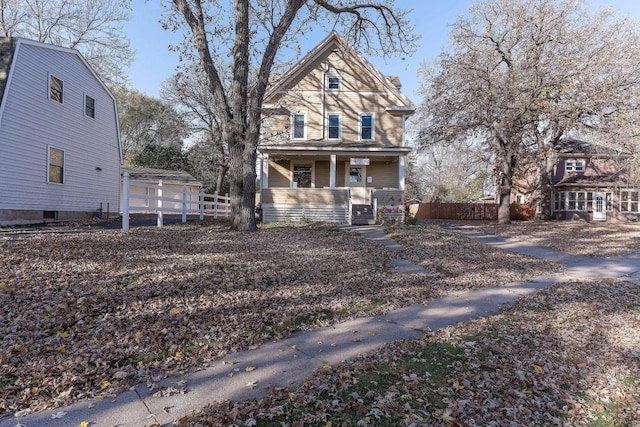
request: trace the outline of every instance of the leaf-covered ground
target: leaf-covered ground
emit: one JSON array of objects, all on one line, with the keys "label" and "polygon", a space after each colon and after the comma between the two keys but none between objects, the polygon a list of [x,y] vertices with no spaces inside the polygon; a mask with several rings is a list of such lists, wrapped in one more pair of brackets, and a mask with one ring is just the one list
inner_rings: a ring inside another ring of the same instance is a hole
[{"label": "leaf-covered ground", "polygon": [[559,271],[558,265],[486,247],[434,227],[417,227],[408,232],[399,227],[395,235],[410,247],[399,255],[414,258],[435,273],[430,275],[402,275],[393,270],[389,252],[377,243],[364,239],[359,233],[319,226],[265,228],[256,233],[229,232],[223,224],[188,224],[134,229],[129,232],[114,230],[75,231],[65,228],[58,233],[1,233],[0,243],[0,417],[26,409],[39,410],[90,397],[114,395],[141,381],[154,383],[167,376],[200,366],[225,354],[286,337],[296,330],[310,328],[359,316],[367,316],[422,302],[451,291],[507,283]]},{"label": "leaf-covered ground", "polygon": [[[631,253],[640,250],[640,223],[632,222],[596,222],[574,221],[515,221],[507,225],[500,225],[495,222],[473,221],[456,221],[450,223],[457,227],[461,227],[468,231],[474,231],[519,240],[525,240],[535,245],[547,247],[571,254],[595,257],[612,257]],[[443,221],[428,221],[429,224],[448,224]]]},{"label": "leaf-covered ground", "polygon": [[256,425],[261,426],[510,426],[640,426],[640,295],[637,284],[624,281],[594,281],[585,283],[573,282],[557,284],[494,315],[427,334],[421,340],[391,343],[378,352],[333,368],[321,369],[298,388],[271,390],[263,399],[212,405],[179,421],[180,426]]}]

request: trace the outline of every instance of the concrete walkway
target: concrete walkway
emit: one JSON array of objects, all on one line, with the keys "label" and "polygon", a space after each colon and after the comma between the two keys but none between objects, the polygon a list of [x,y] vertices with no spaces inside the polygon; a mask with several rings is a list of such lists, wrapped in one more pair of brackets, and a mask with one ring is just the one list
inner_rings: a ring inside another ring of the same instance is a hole
[{"label": "concrete walkway", "polygon": [[[14,427],[19,424],[29,427],[75,427],[85,420],[92,427],[169,425],[182,416],[215,401],[250,399],[262,396],[269,387],[293,386],[307,379],[315,369],[338,364],[359,354],[374,352],[390,341],[419,338],[428,329],[433,330],[489,314],[506,305],[512,304],[518,297],[529,295],[559,280],[605,278],[625,278],[640,281],[640,256],[636,254],[620,258],[598,259],[574,256],[516,241],[473,233],[463,228],[452,228],[451,230],[496,247],[566,264],[569,269],[561,275],[542,278],[529,282],[456,293],[430,302],[428,306],[414,305],[381,316],[352,320],[329,327],[298,332],[286,340],[265,344],[256,349],[230,354],[206,368],[180,377],[167,378],[150,391],[146,384],[140,384],[117,397],[78,402],[65,408],[0,419],[0,427]],[[362,233],[364,237],[379,242],[392,252],[403,247],[388,237],[379,226],[345,227]],[[397,270],[404,273],[429,273],[421,267],[408,261],[396,258],[394,264]],[[164,396],[154,396],[159,390]]]}]

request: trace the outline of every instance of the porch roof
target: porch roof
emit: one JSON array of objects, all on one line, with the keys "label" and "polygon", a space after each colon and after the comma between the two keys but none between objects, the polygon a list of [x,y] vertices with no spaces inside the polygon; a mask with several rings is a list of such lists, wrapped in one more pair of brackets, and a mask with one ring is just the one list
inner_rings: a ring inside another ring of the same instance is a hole
[{"label": "porch roof", "polygon": [[621,180],[621,173],[612,174],[592,176],[576,175],[564,177],[563,179],[554,184],[553,187],[561,187],[565,186],[578,187],[595,187],[603,185],[606,186],[610,186]]},{"label": "porch roof", "polygon": [[268,145],[258,146],[258,151],[262,153],[269,154],[274,153],[286,155],[301,155],[322,154],[326,155],[333,154],[347,154],[351,153],[361,155],[377,156],[400,155],[406,155],[412,151],[411,147],[388,146],[381,145],[374,142],[357,142],[346,145],[341,141],[306,141],[301,143],[289,144]]}]

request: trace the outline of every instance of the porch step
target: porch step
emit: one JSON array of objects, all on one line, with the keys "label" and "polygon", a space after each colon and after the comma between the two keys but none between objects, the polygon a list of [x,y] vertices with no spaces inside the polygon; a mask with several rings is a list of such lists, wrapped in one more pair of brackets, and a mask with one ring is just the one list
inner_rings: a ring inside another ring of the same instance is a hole
[{"label": "porch step", "polygon": [[375,216],[370,205],[352,205],[352,225],[375,225]]}]

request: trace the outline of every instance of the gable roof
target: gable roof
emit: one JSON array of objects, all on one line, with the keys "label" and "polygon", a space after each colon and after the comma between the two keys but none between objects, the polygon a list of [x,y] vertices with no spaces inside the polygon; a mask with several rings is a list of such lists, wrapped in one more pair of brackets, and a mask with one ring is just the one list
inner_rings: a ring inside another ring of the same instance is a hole
[{"label": "gable roof", "polygon": [[156,182],[160,180],[168,182],[184,184],[201,185],[201,184],[198,180],[188,173],[183,171],[158,169],[153,168],[133,167],[124,167],[120,169],[122,174],[128,172],[131,179],[138,180],[154,181]]},{"label": "gable roof", "polygon": [[318,58],[323,55],[328,51],[339,48],[347,52],[358,61],[365,71],[366,71],[376,80],[398,99],[403,105],[391,108],[397,111],[405,110],[412,113],[416,108],[413,104],[400,90],[400,79],[396,76],[385,76],[365,58],[361,55],[340,36],[336,31],[332,31],[329,35],[307,54],[295,65],[286,73],[280,76],[278,80],[270,86],[265,95],[266,102],[285,87],[293,80],[302,73]]},{"label": "gable roof", "polygon": [[5,97],[7,89],[11,83],[12,66],[16,57],[19,53],[21,45],[28,45],[52,50],[76,56],[104,90],[112,100],[115,114],[115,122],[120,161],[121,165],[123,161],[122,146],[119,119],[116,98],[110,90],[78,50],[54,45],[33,40],[17,37],[0,37],[0,125],[2,121],[3,112],[5,105]]},{"label": "gable roof", "polygon": [[625,157],[631,155],[627,151],[619,150],[613,148],[584,141],[572,138],[565,138],[560,141],[558,148],[558,155],[563,158],[570,157],[617,157],[615,156]]}]

